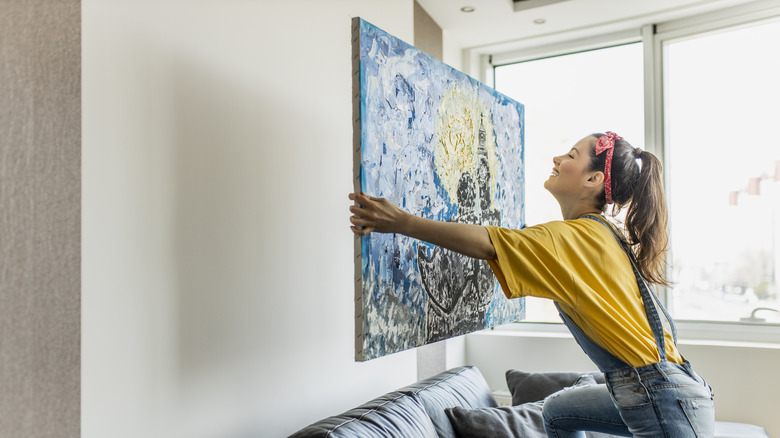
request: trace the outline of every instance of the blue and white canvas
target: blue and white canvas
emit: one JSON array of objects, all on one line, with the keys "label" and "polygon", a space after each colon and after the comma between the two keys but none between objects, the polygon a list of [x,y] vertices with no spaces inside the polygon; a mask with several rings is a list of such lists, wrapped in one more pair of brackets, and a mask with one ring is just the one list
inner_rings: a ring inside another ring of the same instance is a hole
[{"label": "blue and white canvas", "polygon": [[[524,106],[420,51],[358,17],[353,22],[356,188],[371,195],[386,198],[412,214],[437,220],[521,228],[524,224]],[[356,241],[356,359],[366,360],[520,319],[524,316],[524,301],[506,299],[487,262],[473,259],[401,235],[373,233]]]}]

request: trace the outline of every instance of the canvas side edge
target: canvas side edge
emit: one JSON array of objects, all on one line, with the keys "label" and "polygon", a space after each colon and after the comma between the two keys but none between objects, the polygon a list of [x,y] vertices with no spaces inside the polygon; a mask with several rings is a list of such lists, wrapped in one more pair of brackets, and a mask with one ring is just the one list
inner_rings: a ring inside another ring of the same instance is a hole
[{"label": "canvas side edge", "polygon": [[[351,37],[352,90],[353,160],[353,192],[361,192],[361,163],[362,159],[361,152],[361,125],[360,108],[361,104],[360,75],[360,26],[361,18],[353,17],[351,21]],[[362,237],[354,236],[354,242],[355,304],[355,361],[366,361],[364,354],[363,285],[362,254]]]}]

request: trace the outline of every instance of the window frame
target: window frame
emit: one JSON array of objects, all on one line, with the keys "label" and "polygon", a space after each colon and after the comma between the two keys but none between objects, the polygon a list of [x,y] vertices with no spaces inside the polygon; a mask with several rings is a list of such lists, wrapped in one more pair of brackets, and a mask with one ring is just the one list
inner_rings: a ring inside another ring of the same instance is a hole
[{"label": "window frame", "polygon": [[[774,0],[762,0],[746,4],[726,8],[699,15],[643,26],[637,29],[614,32],[588,37],[515,49],[497,48],[492,53],[480,54],[464,51],[465,62],[477,72],[477,79],[491,86],[495,85],[495,68],[504,65],[582,52],[630,43],[641,42],[643,46],[645,139],[646,149],[654,154],[670,169],[666,152],[668,132],[665,126],[665,57],[664,48],[667,44],[722,31],[726,29],[737,29],[780,20],[780,6]],[[694,320],[676,320],[680,337],[690,340],[729,342],[759,342],[780,343],[780,324]],[[521,322],[517,326],[522,330],[559,330],[552,327],[559,324]],[[668,289],[660,286],[657,292],[664,303],[668,302]],[[665,172],[665,186],[670,187],[670,172]],[[669,198],[671,190],[667,190],[667,203]]]}]

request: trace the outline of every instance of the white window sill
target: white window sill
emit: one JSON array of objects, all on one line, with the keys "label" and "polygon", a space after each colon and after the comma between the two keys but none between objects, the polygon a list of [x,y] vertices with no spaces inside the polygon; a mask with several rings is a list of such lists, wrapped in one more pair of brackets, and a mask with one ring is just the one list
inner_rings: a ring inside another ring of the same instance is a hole
[{"label": "white window sill", "polygon": [[[775,349],[780,350],[780,325],[774,324],[754,324],[719,322],[709,322],[677,321],[679,345],[694,345]],[[562,323],[511,323],[474,333],[471,335],[482,336],[532,337],[543,338],[571,338],[572,336]]]}]

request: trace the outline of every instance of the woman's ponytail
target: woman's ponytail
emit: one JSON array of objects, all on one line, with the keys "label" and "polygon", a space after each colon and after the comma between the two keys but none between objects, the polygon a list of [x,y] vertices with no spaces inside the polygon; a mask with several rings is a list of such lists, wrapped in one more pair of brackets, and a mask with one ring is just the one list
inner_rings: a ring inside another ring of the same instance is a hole
[{"label": "woman's ponytail", "polygon": [[[667,248],[668,244],[667,225],[667,211],[662,176],[662,165],[659,159],[651,153],[632,146],[622,138],[618,137],[614,142],[611,160],[611,200],[616,204],[618,213],[624,206],[628,206],[625,222],[626,242],[631,248],[636,258],[639,271],[646,280],[654,284],[668,285],[665,274]],[[591,170],[605,170],[606,154],[596,154],[595,149],[592,156]],[[605,192],[603,190],[597,200],[599,209],[604,212],[608,206]],[[596,139],[607,134],[593,134]]]},{"label": "woman's ponytail", "polygon": [[639,269],[646,280],[656,284],[668,285],[665,275],[666,253],[668,245],[667,225],[667,211],[662,179],[662,166],[660,160],[652,154],[646,151],[641,151],[639,158],[641,162],[641,169],[626,216],[625,227],[629,243],[633,245]]}]

